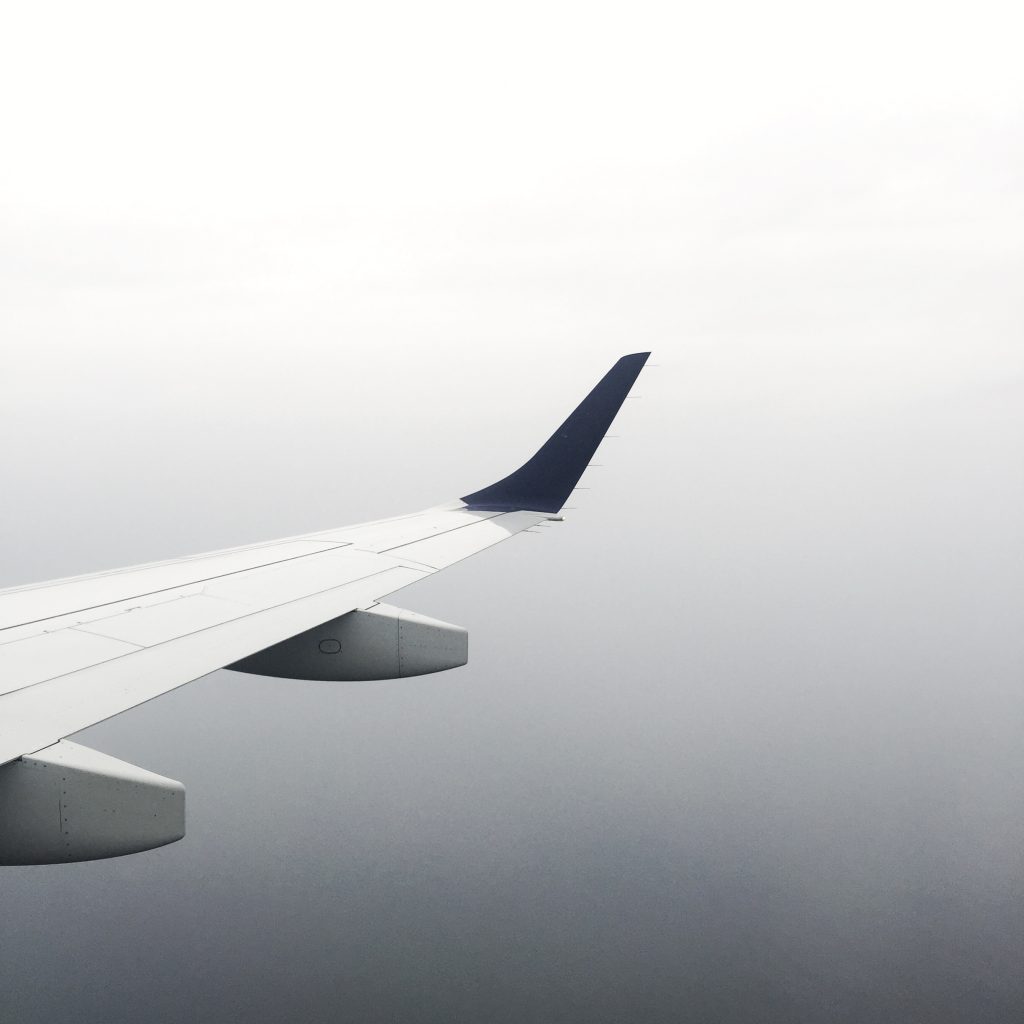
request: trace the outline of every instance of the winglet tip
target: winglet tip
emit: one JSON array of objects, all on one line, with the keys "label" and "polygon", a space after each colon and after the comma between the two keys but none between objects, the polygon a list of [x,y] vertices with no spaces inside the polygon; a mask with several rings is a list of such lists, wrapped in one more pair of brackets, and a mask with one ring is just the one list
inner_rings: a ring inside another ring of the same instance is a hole
[{"label": "winglet tip", "polygon": [[535,455],[509,476],[462,499],[470,508],[507,510],[521,509],[551,513],[557,513],[577,483],[651,353],[639,352],[622,356],[612,367]]}]

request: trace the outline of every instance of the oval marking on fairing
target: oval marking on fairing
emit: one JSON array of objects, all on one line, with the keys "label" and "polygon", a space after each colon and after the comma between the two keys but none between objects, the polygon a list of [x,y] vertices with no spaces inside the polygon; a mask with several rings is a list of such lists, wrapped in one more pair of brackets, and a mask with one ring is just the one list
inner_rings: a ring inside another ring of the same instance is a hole
[{"label": "oval marking on fairing", "polygon": [[332,638],[328,638],[320,641],[318,646],[321,653],[328,654],[336,654],[341,652],[341,643],[337,640]]}]

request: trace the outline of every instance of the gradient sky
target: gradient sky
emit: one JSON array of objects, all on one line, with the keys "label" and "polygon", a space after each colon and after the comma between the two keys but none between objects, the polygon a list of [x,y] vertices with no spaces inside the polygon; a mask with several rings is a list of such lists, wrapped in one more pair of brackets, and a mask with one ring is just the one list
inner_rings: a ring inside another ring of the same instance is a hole
[{"label": "gradient sky", "polygon": [[80,734],[79,741],[185,783],[189,797],[186,840],[153,853],[91,864],[2,870],[0,1018],[32,1022],[228,1022],[1017,1021],[1024,996],[1024,653],[1021,635],[1024,264],[1024,19],[1012,3],[711,4],[206,4],[26,4],[5,14],[0,46],[1,587],[209,550],[415,510],[482,486],[520,464],[621,353],[655,352],[563,524],[515,539],[394,596],[396,603],[470,628],[470,666],[447,674],[389,683],[317,685],[219,673]]}]

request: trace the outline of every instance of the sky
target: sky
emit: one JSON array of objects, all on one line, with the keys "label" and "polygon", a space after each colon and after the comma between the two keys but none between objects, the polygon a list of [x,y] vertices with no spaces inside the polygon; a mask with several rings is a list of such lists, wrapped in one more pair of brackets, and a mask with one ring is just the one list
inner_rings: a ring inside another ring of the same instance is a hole
[{"label": "sky", "polygon": [[308,684],[220,672],[78,735],[75,740],[185,783],[189,834],[158,852],[90,864],[2,870],[0,1015],[21,1022],[220,1021],[1015,1021],[1024,995],[1024,647],[1021,643],[1024,205],[1024,18],[1011,3],[818,4],[176,4],[29,4],[5,13],[0,42],[1,587],[195,553],[412,511],[479,488],[522,463],[620,354],[654,352],[562,525],[514,539],[394,596],[394,602],[470,629],[470,665],[443,675],[374,684]]}]

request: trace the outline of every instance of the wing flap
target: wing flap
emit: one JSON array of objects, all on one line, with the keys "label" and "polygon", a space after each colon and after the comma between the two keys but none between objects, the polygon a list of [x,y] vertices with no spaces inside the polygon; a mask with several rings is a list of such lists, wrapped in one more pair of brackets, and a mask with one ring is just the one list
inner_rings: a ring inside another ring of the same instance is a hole
[{"label": "wing flap", "polygon": [[448,531],[407,543],[388,549],[388,554],[440,569],[487,548],[546,519],[546,515],[529,512],[518,512],[497,515],[481,519],[456,530]]},{"label": "wing flap", "polygon": [[380,571],[385,563],[377,555],[360,551],[348,546],[323,552],[313,557],[303,558],[250,571],[244,574],[214,581],[203,586],[203,593],[208,596],[237,603],[249,609],[258,608],[293,600],[337,586],[340,582],[357,580]]},{"label": "wing flap", "polygon": [[129,610],[106,618],[94,620],[66,631],[118,640],[140,647],[151,647],[240,617],[251,612],[252,608],[235,602],[200,594],[190,594],[157,605]]},{"label": "wing flap", "polygon": [[17,588],[0,592],[0,630],[147,596],[306,556],[337,547],[343,542],[326,542],[302,537],[253,549],[216,553],[171,563],[121,570],[42,585]]},{"label": "wing flap", "polygon": [[81,668],[99,664],[139,649],[130,643],[111,638],[91,635],[71,629],[64,629],[0,645],[0,694],[5,694]]},{"label": "wing flap", "polygon": [[476,512],[457,506],[426,510],[418,514],[314,535],[315,539],[352,544],[366,551],[383,552],[429,537],[451,533],[497,516],[498,512]]}]

